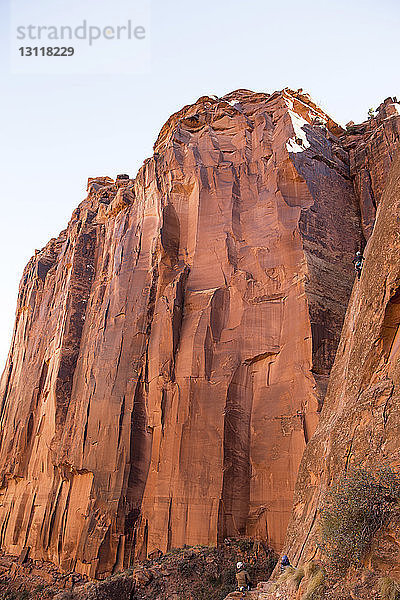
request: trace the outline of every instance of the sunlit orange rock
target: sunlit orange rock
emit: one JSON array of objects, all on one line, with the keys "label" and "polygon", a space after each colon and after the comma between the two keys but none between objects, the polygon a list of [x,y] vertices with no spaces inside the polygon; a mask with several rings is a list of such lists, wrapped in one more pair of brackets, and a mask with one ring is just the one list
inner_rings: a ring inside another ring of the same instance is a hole
[{"label": "sunlit orange rock", "polygon": [[400,105],[395,98],[389,97],[378,107],[373,117],[359,125],[349,124],[347,134],[341,138],[344,148],[349,152],[350,164],[350,170],[354,183],[355,190],[360,203],[363,232],[367,240],[370,236],[373,229],[377,207],[379,203],[386,185],[388,173],[393,160],[397,153],[400,136]]},{"label": "sunlit orange rock", "polygon": [[0,543],[8,553],[18,554],[29,545],[32,557],[43,557],[65,568],[100,577],[130,563],[134,558],[188,544],[216,544],[219,539],[245,534],[263,538],[279,550],[285,535],[299,463],[306,444],[315,429],[353,281],[351,258],[362,243],[358,201],[353,191],[349,157],[339,138],[344,132],[305,93],[286,90],[269,95],[240,90],[219,99],[206,96],[172,116],[160,132],[153,157],[145,162],[134,181],[126,177],[89,179],[88,196],[75,211],[67,229],[33,257],[25,269],[20,288],[12,346],[1,383],[0,512]]}]

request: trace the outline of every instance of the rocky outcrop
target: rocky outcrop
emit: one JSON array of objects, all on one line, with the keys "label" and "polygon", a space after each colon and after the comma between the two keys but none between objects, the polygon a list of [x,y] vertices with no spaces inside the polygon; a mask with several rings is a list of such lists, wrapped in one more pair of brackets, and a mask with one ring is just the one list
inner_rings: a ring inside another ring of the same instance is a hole
[{"label": "rocky outcrop", "polygon": [[[345,473],[355,465],[375,469],[387,464],[398,469],[400,462],[398,434],[400,423],[400,332],[400,250],[399,227],[400,201],[400,163],[398,158],[392,169],[389,183],[379,203],[375,228],[366,248],[366,259],[361,279],[354,287],[319,426],[306,450],[299,473],[292,520],[288,532],[287,548],[296,564],[318,555],[319,516],[325,492]],[[371,551],[365,565],[376,572],[398,578],[400,574],[400,532],[398,520],[386,523],[375,537]]]},{"label": "rocky outcrop", "polygon": [[300,458],[315,428],[352,284],[351,257],[362,241],[358,201],[354,195],[349,157],[340,140],[343,131],[303,93],[286,90],[269,95],[240,90],[220,99],[206,96],[172,116],[160,132],[153,157],[145,162],[134,181],[125,176],[89,179],[88,196],[74,213],[67,229],[34,256],[25,269],[20,288],[12,345],[1,384],[0,511],[0,545],[13,555],[30,546],[32,557],[49,560],[67,570],[101,576],[128,565],[136,557],[189,544],[213,544],[227,536],[249,535],[263,538],[279,550],[285,534]]},{"label": "rocky outcrop", "polygon": [[373,229],[377,207],[380,201],[387,182],[387,176],[393,159],[396,155],[400,138],[400,105],[395,97],[389,97],[378,107],[373,116],[367,121],[359,125],[349,125],[345,136],[341,138],[344,148],[349,152],[351,175],[354,181],[355,190],[360,203],[362,225],[365,238],[369,239]]},{"label": "rocky outcrop", "polygon": [[136,563],[132,568],[99,581],[90,581],[86,576],[60,571],[53,564],[27,558],[22,559],[0,554],[0,593],[2,597],[17,600],[158,600],[170,598],[183,598],[187,600],[197,600],[201,598],[222,598],[236,587],[235,566],[238,560],[246,562],[252,582],[256,583],[270,574],[276,562],[276,557],[264,544],[241,538],[237,540],[230,539],[228,544],[223,544],[216,548],[199,546],[177,549],[166,555],[146,560],[145,564]]}]

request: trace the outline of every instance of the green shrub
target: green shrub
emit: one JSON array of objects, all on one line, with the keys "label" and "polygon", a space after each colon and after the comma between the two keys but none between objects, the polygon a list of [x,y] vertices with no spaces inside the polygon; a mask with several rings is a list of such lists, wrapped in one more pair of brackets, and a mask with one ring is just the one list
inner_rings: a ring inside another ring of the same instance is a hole
[{"label": "green shrub", "polygon": [[400,584],[389,577],[384,577],[379,581],[380,592],[382,600],[400,600]]},{"label": "green shrub", "polygon": [[400,497],[400,476],[390,468],[383,467],[375,470],[369,470],[361,468],[354,469],[341,478],[337,484],[329,491],[324,501],[320,517],[320,546],[328,561],[333,567],[341,571],[345,571],[351,566],[359,566],[370,547],[375,534],[394,514],[398,508]]}]

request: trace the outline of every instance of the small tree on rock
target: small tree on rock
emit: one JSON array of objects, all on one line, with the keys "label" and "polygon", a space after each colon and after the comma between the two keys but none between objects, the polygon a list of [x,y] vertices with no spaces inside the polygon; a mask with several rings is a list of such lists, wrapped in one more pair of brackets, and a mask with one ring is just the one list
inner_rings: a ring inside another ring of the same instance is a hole
[{"label": "small tree on rock", "polygon": [[388,466],[376,469],[356,468],[341,477],[337,484],[332,487],[326,495],[320,515],[321,548],[329,563],[333,567],[341,571],[345,571],[351,566],[359,566],[370,548],[375,534],[393,517],[398,517],[400,498],[400,476]]}]

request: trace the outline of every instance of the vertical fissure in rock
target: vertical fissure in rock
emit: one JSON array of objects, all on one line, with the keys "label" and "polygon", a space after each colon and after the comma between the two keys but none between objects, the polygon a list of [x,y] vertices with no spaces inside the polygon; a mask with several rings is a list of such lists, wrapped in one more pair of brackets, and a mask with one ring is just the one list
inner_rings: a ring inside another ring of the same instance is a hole
[{"label": "vertical fissure in rock", "polygon": [[177,264],[179,258],[180,236],[180,224],[178,216],[174,207],[171,203],[167,203],[163,210],[163,223],[160,232],[161,244],[166,255],[169,259],[171,265]]},{"label": "vertical fissure in rock", "polygon": [[171,497],[169,501],[168,516],[167,537],[167,552],[171,551],[172,543],[172,499]]},{"label": "vertical fissure in rock", "polygon": [[124,395],[122,400],[120,412],[118,430],[118,439],[117,446],[119,449],[121,439],[123,424],[125,412],[125,408],[126,396]]},{"label": "vertical fissure in rock", "polygon": [[114,565],[112,569],[112,574],[118,572],[123,564],[124,556],[123,558],[124,548],[124,537],[123,535],[119,535],[115,561]]},{"label": "vertical fissure in rock", "polygon": [[3,522],[0,534],[0,547],[2,547],[4,543],[4,538],[7,530],[11,512],[13,509],[14,503],[13,501],[7,513]]},{"label": "vertical fissure in rock", "polygon": [[30,447],[31,443],[34,425],[34,416],[32,412],[31,412],[29,416],[28,421],[26,428],[26,446],[27,450]]},{"label": "vertical fissure in rock", "polygon": [[307,446],[309,439],[309,435],[307,427],[307,423],[305,414],[303,409],[303,411],[301,413],[301,420],[303,431],[305,443]]},{"label": "vertical fissure in rock", "polygon": [[122,353],[123,346],[124,342],[124,336],[122,332],[120,346],[118,355],[115,368],[115,369],[117,373],[120,365],[120,364]]},{"label": "vertical fissure in rock", "polygon": [[74,255],[66,310],[67,314],[67,321],[63,337],[60,361],[56,383],[56,430],[60,433],[65,422],[72,391],[73,379],[80,348],[88,301],[95,272],[96,230],[92,228],[86,232],[82,232],[77,239]]},{"label": "vertical fissure in rock", "polygon": [[230,293],[228,287],[223,287],[216,290],[213,295],[211,302],[210,317],[210,323],[207,329],[204,344],[204,354],[205,376],[207,382],[211,380],[213,366],[214,352],[214,344],[220,343],[222,332],[226,325],[229,312],[229,307]]},{"label": "vertical fissure in rock", "polygon": [[15,546],[18,542],[21,531],[23,519],[27,503],[29,496],[25,491],[21,499],[18,509],[18,511],[14,526],[13,535],[13,543]]},{"label": "vertical fissure in rock", "polygon": [[50,517],[47,536],[47,540],[44,547],[47,551],[51,545],[52,547],[52,539],[53,535],[56,531],[55,526],[56,519],[63,486],[63,480],[61,480],[57,493]]},{"label": "vertical fissure in rock", "polygon": [[210,382],[212,372],[213,356],[214,348],[210,325],[207,328],[204,345],[204,354],[205,376],[206,380]]},{"label": "vertical fissure in rock", "polygon": [[[112,536],[112,523],[107,528],[105,535],[100,545],[97,558],[98,562],[96,568],[96,576],[100,578],[104,578],[105,573],[108,571],[112,571],[112,568],[110,564],[112,555],[111,534]],[[112,561],[114,566],[114,561]]]},{"label": "vertical fissure in rock", "polygon": [[104,313],[103,326],[102,325],[103,333],[103,341],[105,337],[105,330],[106,332],[108,318],[110,306],[110,298],[107,303],[106,309]]},{"label": "vertical fissure in rock", "polygon": [[8,371],[6,378],[6,382],[4,391],[1,403],[0,416],[0,422],[2,420],[5,405],[8,394],[13,368],[13,362],[11,358],[10,361]]},{"label": "vertical fissure in rock", "polygon": [[236,370],[228,388],[224,418],[224,445],[222,499],[222,508],[220,517],[224,522],[218,527],[223,537],[245,535],[250,501],[250,478],[251,474],[250,457],[250,426],[252,406],[252,378],[249,367],[241,364]]},{"label": "vertical fissure in rock", "polygon": [[215,291],[211,302],[210,323],[213,342],[220,342],[222,331],[224,330],[229,312],[228,310],[229,306],[229,301],[230,295],[229,288],[223,287]]},{"label": "vertical fissure in rock", "polygon": [[62,514],[60,526],[59,531],[58,542],[57,547],[59,556],[61,556],[62,551],[64,543],[65,531],[68,515],[70,501],[72,486],[72,482],[69,482],[69,484],[67,496],[64,509]]},{"label": "vertical fissure in rock", "polygon": [[155,152],[154,155],[154,170],[156,183],[158,192],[162,193],[163,189],[163,188],[162,181],[163,183],[162,174],[160,177],[160,168],[163,164],[163,158],[159,153]]},{"label": "vertical fissure in rock", "polygon": [[161,424],[162,432],[164,435],[165,419],[166,415],[167,397],[167,391],[164,387],[162,390],[161,403]]},{"label": "vertical fissure in rock", "polygon": [[238,269],[238,253],[236,247],[235,241],[231,233],[227,232],[225,241],[228,261],[233,267],[235,273]]},{"label": "vertical fissure in rock", "polygon": [[84,456],[87,438],[88,430],[89,419],[91,402],[92,395],[90,394],[87,401],[86,413],[84,429],[83,433],[82,446],[82,453]]},{"label": "vertical fissure in rock", "polygon": [[61,485],[61,480],[59,470],[55,465],[54,468],[54,475],[51,489],[48,494],[47,499],[46,506],[44,511],[43,518],[41,524],[39,536],[43,549],[47,550],[49,546],[50,534],[49,532],[51,525],[50,525],[53,513],[53,508],[56,502],[59,492]]},{"label": "vertical fissure in rock", "polygon": [[139,519],[144,491],[150,466],[152,443],[152,431],[148,428],[145,387],[142,372],[140,375],[135,391],[131,420],[129,472],[124,502],[125,523],[124,532],[126,537],[125,546],[125,552],[128,562],[133,558],[135,535],[135,528]]},{"label": "vertical fissure in rock", "polygon": [[237,240],[242,240],[242,230],[240,218],[240,183],[238,174],[235,168],[232,167],[233,176],[232,197],[232,228],[233,234]]},{"label": "vertical fissure in rock", "polygon": [[140,554],[141,555],[137,557],[142,560],[147,558],[147,551],[148,545],[149,531],[148,520],[146,519],[144,528],[143,539],[142,549]]},{"label": "vertical fissure in rock", "polygon": [[152,269],[151,282],[147,307],[146,320],[146,330],[147,346],[150,337],[154,315],[156,301],[157,297],[157,293],[159,276],[159,271],[157,259],[157,252],[156,248],[153,252],[152,261]]},{"label": "vertical fissure in rock", "polygon": [[173,349],[173,355],[171,363],[170,375],[171,381],[175,381],[175,372],[176,358],[181,338],[184,310],[185,292],[190,271],[190,267],[186,266],[184,270],[181,274],[177,283],[176,287],[172,319]]},{"label": "vertical fissure in rock", "polygon": [[39,401],[41,397],[46,383],[48,371],[48,363],[49,362],[45,361],[43,363],[38,386],[37,395],[35,403],[34,408],[37,408]]},{"label": "vertical fissure in rock", "polygon": [[24,542],[24,547],[26,547],[28,541],[31,528],[35,511],[35,503],[37,495],[36,491],[33,496],[32,501],[31,507],[27,523]]}]

